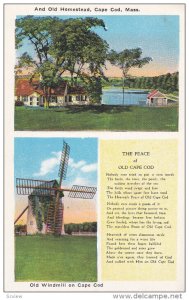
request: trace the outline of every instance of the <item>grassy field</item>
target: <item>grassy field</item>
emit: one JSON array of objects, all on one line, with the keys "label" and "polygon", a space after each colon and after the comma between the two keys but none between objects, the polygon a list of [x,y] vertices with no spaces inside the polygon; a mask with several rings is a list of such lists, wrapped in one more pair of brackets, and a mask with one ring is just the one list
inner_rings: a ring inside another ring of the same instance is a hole
[{"label": "grassy field", "polygon": [[97,281],[97,254],[96,237],[81,237],[65,236],[61,237],[47,236],[17,236],[16,238],[15,270],[15,277],[16,281],[93,281],[93,282]]},{"label": "grassy field", "polygon": [[77,131],[82,130],[89,130],[134,131],[178,131],[178,107],[174,106],[155,108],[151,107],[129,106],[124,107],[120,106],[109,106],[76,106],[72,107],[43,109],[34,109],[23,107],[16,107],[15,112],[15,130],[27,130],[31,131],[40,130],[52,130],[56,131],[73,130]]}]

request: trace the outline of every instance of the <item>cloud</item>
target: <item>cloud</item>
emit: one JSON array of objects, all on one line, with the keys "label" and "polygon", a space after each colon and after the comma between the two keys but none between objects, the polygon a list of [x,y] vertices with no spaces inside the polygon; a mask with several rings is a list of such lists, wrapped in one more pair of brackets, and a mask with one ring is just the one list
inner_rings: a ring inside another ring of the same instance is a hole
[{"label": "cloud", "polygon": [[76,162],[73,160],[75,159],[69,158],[69,166],[74,169],[78,169],[87,164],[86,163],[84,160],[83,160]]},{"label": "cloud", "polygon": [[70,158],[69,161],[69,165],[72,169],[73,170],[77,170],[75,169],[79,170],[84,173],[88,173],[93,172],[97,170],[97,163],[87,164],[87,162],[83,160],[81,160],[77,162],[75,162],[73,158]]},{"label": "cloud", "polygon": [[[61,151],[57,152],[51,152],[51,157],[47,159],[42,161],[40,167],[39,171],[33,174],[33,176],[44,176],[50,173],[53,173],[56,167],[59,166],[61,158]],[[72,158],[70,156],[69,161],[69,167],[71,167],[71,171],[74,172],[77,170],[79,172],[88,173],[93,172],[97,170],[97,164],[95,163],[89,164],[85,161],[84,160],[76,161]]]},{"label": "cloud", "polygon": [[50,173],[53,173],[55,168],[58,166],[59,166],[61,155],[61,151],[59,152],[54,152],[50,153],[55,157],[52,157],[48,159],[42,161],[41,164],[39,172],[34,173],[33,175],[36,176],[44,176]]},{"label": "cloud", "polygon": [[81,166],[81,171],[85,173],[93,172],[97,170],[97,163],[92,163],[94,164],[88,164],[87,166],[87,164],[82,167]]},{"label": "cloud", "polygon": [[72,185],[77,185],[86,186],[91,185],[89,180],[87,178],[81,177],[78,176],[72,183]]}]

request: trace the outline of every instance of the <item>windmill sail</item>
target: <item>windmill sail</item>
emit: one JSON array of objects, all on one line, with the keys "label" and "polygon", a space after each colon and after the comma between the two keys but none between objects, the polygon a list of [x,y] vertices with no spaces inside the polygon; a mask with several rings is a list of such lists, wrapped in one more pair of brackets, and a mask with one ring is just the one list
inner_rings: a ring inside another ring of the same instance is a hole
[{"label": "windmill sail", "polygon": [[[58,176],[59,174],[59,189],[57,189],[56,198],[55,196],[55,201],[48,213],[47,232],[57,234],[61,234],[61,228],[63,217],[63,206],[61,200],[61,186],[62,180],[66,178],[68,164],[69,158],[70,148],[68,144],[64,141],[63,144],[62,152],[60,162],[59,171]],[[50,222],[51,224],[51,226],[49,226]],[[53,206],[54,204],[54,208]]]},{"label": "windmill sail", "polygon": [[49,233],[61,234],[62,229],[63,215],[63,204],[61,200],[59,199],[58,203],[58,207],[56,211],[55,204],[55,199],[53,200],[52,198],[52,202],[51,200],[48,211],[47,221],[46,225],[47,224],[46,232]]},{"label": "windmill sail", "polygon": [[95,187],[83,186],[73,185],[68,195],[68,197],[73,198],[91,199],[93,198],[97,190],[97,188]]},{"label": "windmill sail", "polygon": [[16,186],[17,194],[20,195],[30,195],[30,194],[38,196],[55,196],[57,190],[58,189],[54,187],[55,181],[56,180],[47,181],[43,180],[25,179],[21,178],[17,178],[16,181]]},{"label": "windmill sail", "polygon": [[59,184],[61,185],[62,180],[65,179],[66,179],[67,170],[69,158],[70,148],[70,147],[64,140],[63,145],[61,157],[59,171],[58,175],[59,175],[60,180]]}]

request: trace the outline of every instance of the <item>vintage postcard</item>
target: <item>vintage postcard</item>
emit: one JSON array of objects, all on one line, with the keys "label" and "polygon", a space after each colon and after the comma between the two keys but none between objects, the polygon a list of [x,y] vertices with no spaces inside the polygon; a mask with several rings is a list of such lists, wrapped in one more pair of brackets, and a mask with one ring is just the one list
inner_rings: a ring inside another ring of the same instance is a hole
[{"label": "vintage postcard", "polygon": [[27,4],[4,4],[5,70],[5,203],[5,254],[4,291],[12,292],[184,292],[185,285],[185,135],[185,4]]}]

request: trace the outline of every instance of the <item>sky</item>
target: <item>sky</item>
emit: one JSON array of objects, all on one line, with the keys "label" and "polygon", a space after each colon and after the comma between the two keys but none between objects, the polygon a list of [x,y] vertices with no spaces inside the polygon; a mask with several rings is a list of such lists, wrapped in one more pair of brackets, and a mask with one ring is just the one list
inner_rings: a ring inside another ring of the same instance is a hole
[{"label": "sky", "polygon": [[[67,171],[67,176],[62,185],[64,187],[71,187],[72,185],[97,186],[97,139],[93,138],[34,138],[15,138],[15,158],[14,156],[15,166],[14,172],[15,174],[15,178],[22,178],[48,180],[58,179],[58,173],[63,141],[63,140],[69,144],[70,148],[70,154],[69,163]],[[75,222],[76,223],[88,221],[96,221],[96,195],[93,200],[73,199],[67,197],[68,193],[65,193],[64,201],[65,213],[65,223]],[[15,213],[16,218],[27,205],[28,200],[27,196],[18,196],[15,191],[16,206]],[[27,211],[20,220],[20,223],[26,223]]]},{"label": "sky", "polygon": [[[118,51],[124,50],[125,48],[130,49],[140,47],[143,51],[143,56],[148,56],[153,58],[153,61],[141,68],[134,68],[130,70],[130,74],[136,76],[154,76],[178,71],[179,55],[179,16],[165,15],[158,16],[158,15],[119,16],[113,15],[110,16],[99,15],[101,16],[94,16],[104,20],[107,30],[106,32],[103,28],[94,29],[101,37],[107,41],[111,49]],[[116,77],[120,77],[121,73],[119,69],[107,63],[107,69],[105,72],[107,76]],[[27,50],[31,51],[31,47],[29,43],[25,43],[22,48],[17,52],[17,56]],[[74,16],[63,16],[62,19],[73,17]]]}]

